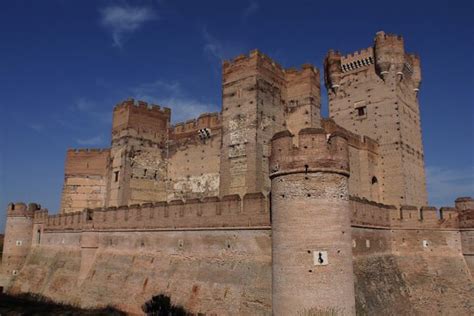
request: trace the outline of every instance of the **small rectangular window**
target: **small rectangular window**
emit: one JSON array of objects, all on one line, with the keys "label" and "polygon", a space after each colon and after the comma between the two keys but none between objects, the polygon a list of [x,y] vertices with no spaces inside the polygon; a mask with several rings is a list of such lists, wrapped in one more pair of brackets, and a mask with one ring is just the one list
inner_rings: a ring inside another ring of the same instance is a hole
[{"label": "small rectangular window", "polygon": [[119,176],[119,171],[115,171],[114,174],[114,181],[117,182],[118,182]]},{"label": "small rectangular window", "polygon": [[363,117],[366,116],[366,107],[364,106],[362,107],[357,108],[357,112],[359,117]]}]

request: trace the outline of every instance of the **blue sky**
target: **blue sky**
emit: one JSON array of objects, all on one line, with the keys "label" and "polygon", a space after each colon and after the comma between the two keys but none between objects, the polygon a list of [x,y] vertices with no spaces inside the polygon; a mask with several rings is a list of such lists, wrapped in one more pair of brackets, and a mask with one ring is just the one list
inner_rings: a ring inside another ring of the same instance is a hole
[{"label": "blue sky", "polygon": [[[430,204],[439,205],[452,205],[455,196],[474,195],[473,110],[474,96],[473,57],[474,11],[472,1],[399,1],[387,8],[379,1],[368,2],[292,1],[170,1],[75,1],[71,0],[27,1],[2,1],[0,8],[0,107],[0,231],[3,231],[5,207],[9,201],[35,201],[55,212],[59,208],[66,148],[74,147],[106,147],[110,144],[111,111],[116,103],[128,97],[142,98],[172,108],[174,122],[191,118],[202,112],[219,110],[221,105],[220,66],[222,60],[258,48],[287,67],[311,62],[321,69],[324,56],[330,47],[346,53],[370,46],[375,33],[380,30],[404,35],[406,50],[421,55],[423,80],[420,99]],[[323,113],[327,113],[327,102],[323,96]]]}]

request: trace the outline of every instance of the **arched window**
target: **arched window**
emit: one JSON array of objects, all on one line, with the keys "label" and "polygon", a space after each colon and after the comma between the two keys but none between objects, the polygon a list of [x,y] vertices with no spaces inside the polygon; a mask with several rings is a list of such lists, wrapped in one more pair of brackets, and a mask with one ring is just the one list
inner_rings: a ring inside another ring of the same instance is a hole
[{"label": "arched window", "polygon": [[379,183],[378,182],[377,178],[374,176],[373,176],[371,181],[372,185]]}]

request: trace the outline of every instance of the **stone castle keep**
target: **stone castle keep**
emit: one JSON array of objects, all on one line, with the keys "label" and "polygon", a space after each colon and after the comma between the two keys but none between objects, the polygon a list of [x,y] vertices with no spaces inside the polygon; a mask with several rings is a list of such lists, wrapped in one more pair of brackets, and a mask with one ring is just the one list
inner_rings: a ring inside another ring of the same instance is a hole
[{"label": "stone castle keep", "polygon": [[38,204],[11,203],[8,207],[2,268],[3,284],[8,292],[40,294],[56,301],[87,307],[111,305],[133,314],[141,314],[141,305],[155,295],[164,294],[193,314],[218,315],[273,315],[436,314],[469,315],[474,313],[474,200],[468,197],[458,198],[454,207],[428,207],[418,95],[421,79],[420,60],[417,55],[405,53],[403,37],[378,32],[371,47],[346,55],[330,50],[324,61],[324,79],[328,94],[330,118],[321,118],[320,71],[307,63],[299,69],[286,69],[257,50],[222,64],[222,112],[201,114],[197,119],[170,125],[171,110],[139,101],[127,100],[114,107],[111,147],[106,149],[69,149],[66,155],[64,183],[59,214],[51,215]]}]

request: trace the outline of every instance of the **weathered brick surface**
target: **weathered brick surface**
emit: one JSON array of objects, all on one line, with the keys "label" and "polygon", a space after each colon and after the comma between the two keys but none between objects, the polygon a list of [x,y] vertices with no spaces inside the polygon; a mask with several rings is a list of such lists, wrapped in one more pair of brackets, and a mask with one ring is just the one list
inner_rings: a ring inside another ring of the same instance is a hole
[{"label": "weathered brick surface", "polygon": [[[289,315],[305,312],[336,311],[347,314],[440,314],[473,315],[474,231],[474,200],[468,197],[458,198],[454,207],[427,207],[419,108],[417,95],[421,78],[419,57],[405,53],[402,37],[381,33],[376,34],[374,47],[344,56],[331,50],[325,61],[325,80],[329,93],[330,119],[321,119],[319,70],[307,64],[298,69],[284,68],[257,50],[222,63],[222,109],[220,113],[205,113],[194,119],[170,126],[171,110],[129,99],[114,107],[111,148],[102,150],[88,149],[67,151],[61,211],[53,216],[36,204],[15,203],[9,206],[0,281],[11,293],[34,292],[61,301],[88,307],[111,304],[130,313],[140,313],[140,305],[154,295],[164,294],[193,313],[212,315],[271,315]],[[313,250],[328,251],[329,265],[314,267]]]},{"label": "weathered brick surface", "polygon": [[419,61],[417,56],[405,53],[403,39],[399,36],[378,32],[373,47],[344,56],[332,50],[325,59],[326,83],[328,90],[330,116],[336,123],[357,134],[368,136],[377,141],[379,145],[379,156],[378,171],[363,179],[363,183],[370,183],[374,175],[382,186],[378,188],[382,203],[398,205],[409,204],[421,206],[427,204],[423,151],[418,94],[421,79]]},{"label": "weathered brick surface", "polygon": [[[348,177],[348,145],[346,139],[336,136],[328,140],[324,130],[316,129],[302,129],[299,134],[297,142],[289,132],[277,134],[272,141],[272,153],[270,166],[272,182],[272,257],[273,281],[272,285],[273,313],[277,315],[298,315],[306,311],[321,314],[333,312],[339,315],[355,315],[353,267],[352,258]],[[315,264],[315,255],[322,251],[327,251],[328,264],[319,266]]]},{"label": "weathered brick surface", "polygon": [[[37,293],[61,301],[79,305],[84,307],[110,304],[131,313],[141,314],[140,306],[154,295],[162,293],[171,297],[173,303],[180,304],[193,313],[204,313],[208,315],[270,315],[271,297],[271,246],[269,229],[263,230],[206,230],[202,231],[178,230],[171,232],[97,232],[97,247],[91,255],[84,253],[91,250],[90,245],[85,248],[78,233],[46,233],[44,244],[33,249],[24,268],[10,289],[11,293],[26,292]],[[91,258],[87,268],[83,268],[85,258]]]}]

